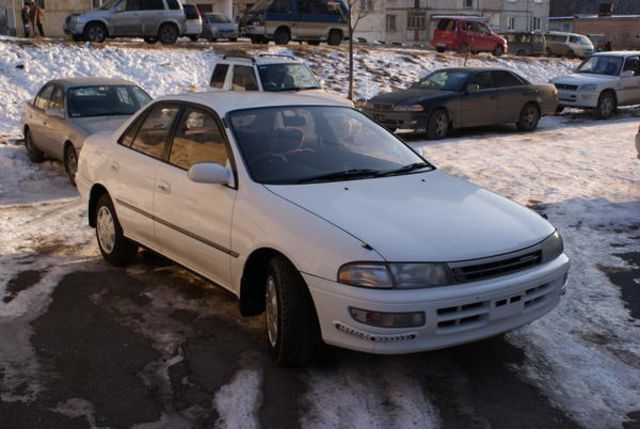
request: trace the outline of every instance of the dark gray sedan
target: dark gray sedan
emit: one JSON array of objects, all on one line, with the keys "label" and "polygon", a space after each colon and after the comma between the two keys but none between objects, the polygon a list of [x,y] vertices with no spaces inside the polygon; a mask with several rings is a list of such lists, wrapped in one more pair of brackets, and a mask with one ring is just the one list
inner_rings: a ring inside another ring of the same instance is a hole
[{"label": "dark gray sedan", "polygon": [[50,81],[44,85],[33,100],[28,102],[23,113],[25,147],[31,162],[41,162],[47,157],[63,161],[67,172],[73,185],[77,167],[78,155],[86,137],[98,131],[115,130],[131,115],[152,99],[142,88],[126,80],[103,78],[70,78]]},{"label": "dark gray sedan", "polygon": [[531,131],[536,129],[541,116],[555,112],[557,105],[557,91],[553,84],[533,84],[517,74],[508,70],[480,68],[454,68],[435,71],[407,89],[378,95],[366,102],[362,112],[392,131],[400,129],[426,130],[427,139],[444,139],[452,129],[470,127],[515,123],[519,131]]}]

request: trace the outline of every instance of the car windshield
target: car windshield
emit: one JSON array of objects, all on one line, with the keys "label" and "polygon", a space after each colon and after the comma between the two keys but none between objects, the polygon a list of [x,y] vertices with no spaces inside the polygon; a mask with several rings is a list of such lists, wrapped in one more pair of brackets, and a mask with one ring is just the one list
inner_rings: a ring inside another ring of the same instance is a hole
[{"label": "car windshield", "polygon": [[121,0],[109,0],[99,9],[104,10],[108,10],[112,8],[114,4]]},{"label": "car windshield", "polygon": [[305,64],[295,63],[269,64],[259,65],[258,70],[264,91],[274,92],[281,91],[290,91],[310,89],[319,89],[320,85],[312,73]]},{"label": "car windshield", "polygon": [[577,73],[594,74],[617,76],[619,73],[623,63],[623,58],[615,56],[592,56],[580,65],[576,71]]},{"label": "car windshield", "polygon": [[361,179],[432,170],[432,166],[392,134],[360,113],[347,107],[327,106],[286,106],[233,111],[227,117],[243,158],[251,176],[256,182],[267,184],[298,184]]},{"label": "car windshield", "polygon": [[214,15],[207,15],[207,20],[212,23],[230,23],[231,21],[225,17],[217,14],[212,14]]},{"label": "car windshield", "polygon": [[462,70],[445,70],[434,72],[412,86],[413,88],[420,89],[434,89],[444,91],[461,91],[464,87],[471,73],[470,71]]},{"label": "car windshield", "polygon": [[144,90],[136,86],[126,85],[104,85],[102,86],[90,86],[70,88],[68,91],[68,112],[70,117],[85,117],[102,116],[131,115],[152,99]]},{"label": "car windshield", "polygon": [[592,45],[592,44],[591,40],[588,37],[584,36],[578,36],[577,39],[579,44],[587,46]]}]

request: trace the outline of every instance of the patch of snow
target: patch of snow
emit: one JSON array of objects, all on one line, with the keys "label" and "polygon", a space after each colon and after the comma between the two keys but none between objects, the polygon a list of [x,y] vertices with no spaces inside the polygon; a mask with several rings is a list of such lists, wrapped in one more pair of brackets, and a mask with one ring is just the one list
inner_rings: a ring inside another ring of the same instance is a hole
[{"label": "patch of snow", "polygon": [[262,369],[245,368],[238,371],[234,376],[231,383],[221,387],[216,394],[213,400],[213,405],[219,415],[216,426],[232,429],[255,429],[259,427],[258,414],[262,401],[261,387],[262,379]]}]

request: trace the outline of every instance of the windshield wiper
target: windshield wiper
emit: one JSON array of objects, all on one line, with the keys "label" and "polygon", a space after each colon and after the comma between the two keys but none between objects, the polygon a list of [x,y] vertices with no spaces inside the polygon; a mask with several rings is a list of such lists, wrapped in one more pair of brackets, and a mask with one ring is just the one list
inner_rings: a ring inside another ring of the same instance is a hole
[{"label": "windshield wiper", "polygon": [[397,169],[387,171],[377,174],[377,177],[382,177],[386,176],[399,175],[405,173],[411,172],[417,170],[429,168],[431,171],[432,167],[429,163],[420,162],[419,163],[415,163],[403,166]]},{"label": "windshield wiper", "polygon": [[296,183],[307,183],[323,181],[327,181],[347,179],[353,179],[369,177],[375,177],[382,173],[378,170],[368,169],[352,169],[330,173],[299,179]]}]

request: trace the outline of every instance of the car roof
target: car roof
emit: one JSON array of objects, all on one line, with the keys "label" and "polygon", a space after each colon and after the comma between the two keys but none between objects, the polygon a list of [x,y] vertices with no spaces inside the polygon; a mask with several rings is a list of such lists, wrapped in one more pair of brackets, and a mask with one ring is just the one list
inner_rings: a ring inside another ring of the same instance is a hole
[{"label": "car roof", "polygon": [[128,80],[117,78],[106,78],[84,77],[75,77],[71,78],[57,79],[47,82],[50,83],[61,85],[66,88],[78,86],[92,86],[115,85],[132,85],[136,86],[138,85]]},{"label": "car roof", "polygon": [[640,51],[607,51],[605,52],[598,52],[593,55],[602,56],[640,56]]},{"label": "car roof", "polygon": [[434,71],[469,71],[473,72],[490,71],[504,71],[511,72],[513,71],[506,68],[496,67],[453,67],[451,68],[444,68],[436,70]]},{"label": "car roof", "polygon": [[294,63],[303,63],[302,61],[291,56],[280,54],[276,54],[264,53],[251,56],[246,54],[236,54],[230,53],[224,55],[220,61],[240,61],[249,62],[252,64],[271,64]]},{"label": "car roof", "polygon": [[328,106],[345,107],[343,104],[324,97],[300,94],[279,94],[250,91],[214,91],[210,92],[192,93],[163,96],[154,100],[154,102],[171,101],[175,101],[200,104],[210,108],[217,112],[220,116],[224,116],[229,112],[236,110],[256,108],[286,106]]}]

